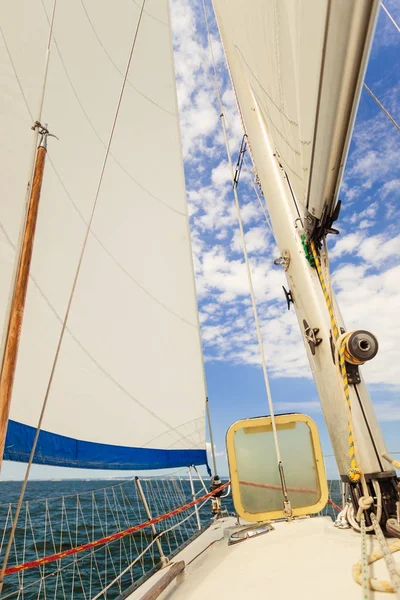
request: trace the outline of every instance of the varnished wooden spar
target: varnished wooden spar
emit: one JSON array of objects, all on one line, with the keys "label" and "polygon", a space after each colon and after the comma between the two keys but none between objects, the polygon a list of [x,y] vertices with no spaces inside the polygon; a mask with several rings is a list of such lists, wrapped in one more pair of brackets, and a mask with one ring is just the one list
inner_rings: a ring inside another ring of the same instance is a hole
[{"label": "varnished wooden spar", "polygon": [[48,132],[45,128],[40,130],[42,137],[37,151],[33,179],[21,249],[9,319],[0,378],[0,469],[2,463],[4,451],[8,420],[10,409],[17,359],[20,335],[24,311],[34,240],[41,190],[47,149],[46,144]]}]

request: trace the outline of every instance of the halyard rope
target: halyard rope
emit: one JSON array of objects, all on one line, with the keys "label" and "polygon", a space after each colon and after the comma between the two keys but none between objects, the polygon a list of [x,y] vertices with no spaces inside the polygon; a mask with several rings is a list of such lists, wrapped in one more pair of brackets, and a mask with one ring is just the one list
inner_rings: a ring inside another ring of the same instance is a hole
[{"label": "halyard rope", "polygon": [[346,366],[346,340],[348,333],[341,335],[336,321],[332,299],[325,281],[319,256],[316,250],[314,241],[311,241],[311,249],[315,263],[319,279],[329,314],[331,324],[332,334],[339,353],[339,365],[343,386],[343,391],[345,396],[348,413],[348,441],[350,464],[350,468],[347,473],[351,482],[358,482],[361,478],[361,471],[357,463],[354,434],[354,429],[352,417],[351,404]]},{"label": "halyard rope", "polygon": [[[369,589],[379,592],[396,593],[398,598],[400,598],[398,584],[399,576],[396,570],[392,555],[394,553],[400,551],[400,540],[396,540],[388,543],[382,534],[383,543],[378,539],[380,546],[380,551],[371,553],[370,555],[366,555],[366,549],[364,552],[364,544],[366,547],[366,534],[364,529],[363,538],[363,552],[362,559],[355,564],[352,569],[353,577],[358,584],[363,585],[363,592],[367,584]],[[366,559],[368,566],[383,558],[387,561],[389,556],[390,567],[389,572],[392,582],[374,578],[368,578],[366,584],[364,582],[365,575],[363,573],[363,563]],[[375,521],[379,529],[375,530],[382,533],[375,516]],[[369,596],[364,596],[364,598]]]},{"label": "halyard rope", "polygon": [[[374,531],[380,547],[380,553],[367,556],[366,528],[364,511],[369,509],[373,504],[373,498],[368,495],[368,490],[365,479],[358,465],[356,454],[356,449],[350,397],[346,366],[347,357],[355,364],[362,364],[356,362],[353,357],[348,357],[346,343],[349,333],[340,334],[335,317],[331,294],[329,292],[325,280],[319,256],[316,250],[315,243],[311,241],[311,249],[318,275],[330,316],[331,328],[335,343],[335,350],[339,355],[339,366],[348,413],[348,435],[350,466],[347,474],[351,482],[361,482],[365,495],[360,498],[357,519],[360,523],[362,543],[362,559],[353,566],[353,577],[362,587],[364,600],[369,599],[369,589],[388,592],[396,593],[396,597],[400,599],[400,581],[393,558],[392,553],[400,550],[400,542],[388,545],[384,537],[378,520],[374,513],[370,514]],[[368,579],[368,565],[383,557],[390,575],[391,583],[382,580]]]},{"label": "halyard rope", "polygon": [[181,513],[190,508],[208,499],[221,491],[230,485],[230,482],[228,481],[216,489],[194,500],[168,512],[147,521],[118,532],[64,551],[20,564],[15,565],[4,570],[4,575],[14,574],[25,570],[33,568],[71,556],[120,539],[155,524]]},{"label": "halyard rope", "polygon": [[[361,569],[361,582],[363,593],[363,600],[368,600],[370,597],[369,589],[368,572],[368,563],[367,544],[367,540],[365,526],[365,516],[362,512],[361,518],[361,522],[362,548]],[[354,572],[354,566],[353,569]]]}]

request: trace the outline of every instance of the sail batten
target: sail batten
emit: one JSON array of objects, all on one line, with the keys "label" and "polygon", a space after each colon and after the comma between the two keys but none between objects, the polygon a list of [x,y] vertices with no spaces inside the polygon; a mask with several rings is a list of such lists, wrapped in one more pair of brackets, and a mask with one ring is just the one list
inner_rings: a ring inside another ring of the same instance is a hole
[{"label": "sail batten", "polygon": [[[157,468],[205,463],[205,387],[186,202],[167,0],[147,0],[141,21],[105,169],[56,368],[35,461],[44,464],[98,468]],[[57,5],[42,117],[60,139],[49,144],[48,168],[44,182],[16,375],[5,459],[26,461],[32,430],[36,427],[97,187],[129,52],[141,7],[129,0],[122,1],[117,12],[108,2],[74,0]],[[24,186],[32,114],[39,89],[50,9],[48,2],[18,0],[12,7],[4,6],[1,16],[2,29],[9,51],[3,46],[0,58],[0,85],[10,100],[1,110],[0,118],[8,149],[3,143],[1,161],[11,168],[1,181],[7,191],[5,205],[0,208],[0,222],[5,233],[1,256],[0,315],[4,318],[23,208]],[[22,38],[26,41],[23,52],[16,41]],[[22,24],[19,14],[27,14]]]}]

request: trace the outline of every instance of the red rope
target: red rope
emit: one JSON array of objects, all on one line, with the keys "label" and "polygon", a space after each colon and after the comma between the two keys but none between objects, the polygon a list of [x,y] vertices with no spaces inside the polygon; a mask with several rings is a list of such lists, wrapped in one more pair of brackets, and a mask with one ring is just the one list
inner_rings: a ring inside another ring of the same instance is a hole
[{"label": "red rope", "polygon": [[328,499],[328,503],[332,506],[338,511],[341,512],[342,510],[339,506],[330,499]]},{"label": "red rope", "polygon": [[169,512],[137,525],[131,527],[127,529],[88,543],[51,555],[10,567],[5,570],[4,575],[8,575],[43,565],[93,548],[122,538],[135,532],[148,527],[180,513],[205,500],[218,493],[228,486],[231,482],[227,482],[216,489],[188,503]]},{"label": "red rope", "polygon": [[[253,487],[257,487],[265,489],[278,490],[282,490],[281,486],[273,485],[269,485],[251,482],[243,481],[239,481],[239,484]],[[316,493],[316,490],[299,488],[292,488],[288,487],[287,490],[293,492]],[[328,499],[328,503],[336,509],[337,511],[341,512],[342,509],[335,503],[330,499]]]},{"label": "red rope", "polygon": [[[270,485],[252,482],[244,481],[240,480],[239,483],[242,485],[261,488],[265,489],[269,489],[273,490],[282,491],[282,486],[274,485]],[[294,492],[313,493],[317,493],[317,490],[304,488],[293,488],[289,487],[288,486],[287,491]]]}]

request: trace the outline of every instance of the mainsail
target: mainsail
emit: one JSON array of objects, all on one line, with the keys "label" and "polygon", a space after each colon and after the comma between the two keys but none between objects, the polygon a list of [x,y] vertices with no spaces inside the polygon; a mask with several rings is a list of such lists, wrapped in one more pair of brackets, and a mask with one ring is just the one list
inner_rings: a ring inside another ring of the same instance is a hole
[{"label": "mainsail", "polygon": [[[332,211],[339,191],[370,45],[379,4],[378,0],[342,0],[334,2],[327,0],[272,0],[268,2],[257,0],[247,3],[240,0],[213,0],[225,51],[246,123],[246,107],[256,104],[265,122],[272,147],[290,182],[301,215],[306,214],[311,219],[321,220]],[[256,144],[257,132],[251,130],[250,143]],[[311,229],[306,220],[305,227]]]},{"label": "mainsail", "polygon": [[[204,411],[206,398],[181,152],[168,0],[147,0],[144,4],[129,0],[116,4],[94,0],[70,0],[56,3],[50,57],[42,115],[51,132],[60,139],[50,141],[19,352],[4,459],[24,461],[28,460],[88,222],[97,196],[97,201],[35,456],[35,462],[73,467],[133,469],[159,468],[206,463]],[[2,4],[0,45],[1,123],[1,175],[2,201],[0,207],[1,237],[0,314],[5,326],[25,196],[34,121],[43,83],[43,67],[53,7],[52,1],[19,0]],[[119,109],[118,104],[130,52],[132,57]],[[117,125],[110,136],[115,115]]]}]

